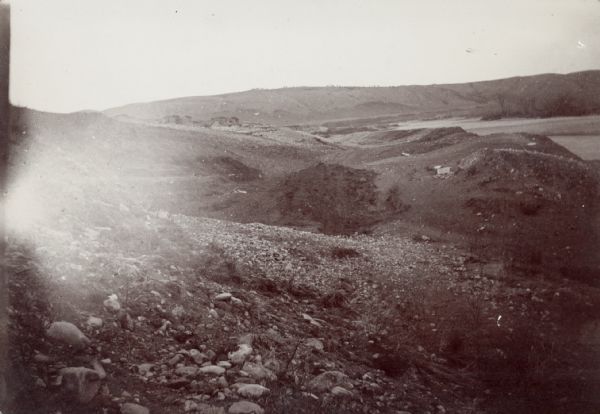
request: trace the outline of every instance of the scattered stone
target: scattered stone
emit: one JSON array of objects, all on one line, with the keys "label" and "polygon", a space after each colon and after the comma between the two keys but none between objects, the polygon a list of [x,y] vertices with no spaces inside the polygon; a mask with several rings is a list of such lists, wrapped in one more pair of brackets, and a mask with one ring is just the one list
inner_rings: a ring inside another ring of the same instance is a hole
[{"label": "scattered stone", "polygon": [[52,323],[46,332],[47,336],[57,341],[65,343],[79,349],[83,349],[90,344],[90,341],[73,323],[62,321]]},{"label": "scattered stone", "polygon": [[158,333],[164,336],[166,334],[167,330],[172,323],[171,322],[167,320],[163,320],[163,321],[162,325],[158,328],[157,333]]},{"label": "scattered stone", "polygon": [[324,346],[322,342],[318,339],[314,338],[310,338],[306,340],[305,345],[318,351],[322,351],[324,350]]},{"label": "scattered stone", "polygon": [[185,314],[185,310],[183,306],[179,305],[177,305],[172,309],[171,314],[177,319],[181,319],[181,317]]},{"label": "scattered stone", "polygon": [[264,414],[264,409],[257,404],[249,401],[242,400],[233,404],[229,407],[228,414]]},{"label": "scattered stone", "polygon": [[224,389],[228,387],[229,385],[226,378],[224,376],[220,376],[217,381],[219,386]]},{"label": "scattered stone", "polygon": [[199,371],[200,368],[196,366],[180,366],[182,367],[178,367],[175,371],[176,374],[181,376],[192,377],[198,375]]},{"label": "scattered stone", "polygon": [[52,362],[52,358],[44,354],[40,353],[36,353],[34,356],[34,360],[35,362],[46,363]]},{"label": "scattered stone", "polygon": [[237,343],[238,345],[245,344],[251,347],[253,343],[254,339],[254,334],[248,333],[246,334],[244,334],[239,337]]},{"label": "scattered stone", "polygon": [[116,294],[111,294],[103,303],[105,308],[110,311],[114,312],[118,312],[121,308],[121,306],[118,300],[118,298]]},{"label": "scattered stone", "polygon": [[285,343],[285,339],[283,337],[276,329],[271,328],[266,331],[266,336],[267,334],[268,338],[280,345],[284,344]]},{"label": "scattered stone", "polygon": [[242,370],[246,373],[251,377],[258,380],[264,380],[262,379],[271,380],[276,380],[276,375],[272,371],[262,365],[263,364],[258,362],[254,363],[250,362],[246,362],[243,366]]},{"label": "scattered stone", "polygon": [[198,403],[192,400],[186,400],[184,403],[184,412],[196,412],[198,408]]},{"label": "scattered stone", "polygon": [[209,311],[209,316],[213,318],[218,318],[219,316],[217,311],[213,308],[212,307]]},{"label": "scattered stone", "polygon": [[167,362],[169,366],[174,366],[176,365],[184,359],[184,357],[183,355],[178,353],[174,356]]},{"label": "scattered stone", "polygon": [[353,395],[352,392],[344,388],[339,386],[336,386],[331,389],[331,394],[337,397],[350,397]]},{"label": "scattered stone", "polygon": [[151,363],[144,363],[139,365],[138,366],[138,371],[140,375],[144,376],[148,376],[152,369],[155,365]]},{"label": "scattered stone", "polygon": [[121,406],[121,414],[150,414],[150,410],[148,408],[138,404],[132,403],[126,403]]},{"label": "scattered stone", "polygon": [[39,377],[36,376],[34,377],[35,381],[35,386],[36,386],[40,388],[46,388],[46,383]]},{"label": "scattered stone", "polygon": [[205,353],[209,361],[214,361],[217,355],[216,354],[214,351],[209,349],[210,350],[205,351]]},{"label": "scattered stone", "polygon": [[230,352],[228,355],[229,360],[236,365],[240,365],[244,363],[248,356],[250,356],[253,350],[251,346],[247,344],[243,343],[238,346],[238,351]]},{"label": "scattered stone", "polygon": [[87,321],[86,324],[92,328],[98,328],[102,327],[103,323],[103,321],[102,319],[98,317],[90,316]]},{"label": "scattered stone", "polygon": [[217,366],[224,367],[222,368],[228,369],[232,367],[232,364],[228,361],[219,361],[217,364]]},{"label": "scattered stone", "polygon": [[196,349],[190,349],[189,354],[190,358],[193,359],[195,363],[200,365],[201,364],[206,360],[209,358],[207,356]]},{"label": "scattered stone", "polygon": [[307,321],[311,324],[317,327],[322,327],[322,325],[312,317],[309,315],[305,313],[302,314],[303,319]]},{"label": "scattered stone", "polygon": [[106,376],[104,369],[96,362],[93,369],[82,367],[67,367],[59,370],[59,374],[62,387],[68,392],[74,394],[80,403],[86,403],[92,400],[100,388],[101,382]]},{"label": "scattered stone", "polygon": [[227,293],[222,293],[215,296],[215,300],[218,301],[230,301],[233,295],[230,293],[225,292]]},{"label": "scattered stone", "polygon": [[258,398],[271,391],[267,388],[258,384],[240,384],[237,389],[237,393],[243,397],[252,398]]},{"label": "scattered stone", "polygon": [[232,304],[236,306],[243,306],[243,301],[240,299],[236,297],[232,296],[231,299]]},{"label": "scattered stone", "polygon": [[[202,414],[224,414],[226,413],[224,408],[223,407],[213,406],[203,403],[199,403],[195,402],[195,408],[189,411],[191,411],[195,413]],[[189,404],[193,407],[194,405]]]},{"label": "scattered stone", "polygon": [[275,358],[268,358],[263,364],[264,367],[277,374],[281,372],[281,362]]},{"label": "scattered stone", "polygon": [[331,389],[336,386],[343,386],[348,388],[352,388],[351,381],[347,375],[339,371],[327,371],[320,374],[311,380],[308,384],[308,388],[314,391],[319,392],[325,392]]},{"label": "scattered stone", "polygon": [[203,374],[220,375],[224,374],[226,370],[225,368],[215,365],[207,365],[209,366],[200,367],[199,372]]}]

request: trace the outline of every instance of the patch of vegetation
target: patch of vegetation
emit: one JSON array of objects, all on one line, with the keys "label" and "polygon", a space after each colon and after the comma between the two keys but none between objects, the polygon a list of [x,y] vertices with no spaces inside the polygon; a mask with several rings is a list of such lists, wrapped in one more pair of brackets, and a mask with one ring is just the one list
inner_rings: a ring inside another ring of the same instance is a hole
[{"label": "patch of vegetation", "polygon": [[342,259],[359,257],[360,253],[354,249],[352,248],[338,247],[334,247],[331,252],[331,256],[335,259]]},{"label": "patch of vegetation", "polygon": [[537,214],[542,207],[543,206],[541,202],[537,200],[534,200],[530,201],[523,201],[519,202],[519,208],[522,213],[527,216],[533,216]]}]

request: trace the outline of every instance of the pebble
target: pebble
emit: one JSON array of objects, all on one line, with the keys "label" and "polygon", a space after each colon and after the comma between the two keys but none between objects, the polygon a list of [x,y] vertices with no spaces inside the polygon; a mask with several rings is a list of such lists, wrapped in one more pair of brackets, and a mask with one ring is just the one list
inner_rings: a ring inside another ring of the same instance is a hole
[{"label": "pebble", "polygon": [[208,359],[207,356],[196,349],[191,349],[188,354],[189,355],[191,359],[193,359],[196,364],[201,364],[206,360]]},{"label": "pebble", "polygon": [[221,375],[225,373],[225,368],[215,365],[210,365],[199,368],[199,372],[200,372],[204,374]]},{"label": "pebble", "polygon": [[65,343],[79,349],[82,349],[89,345],[90,341],[75,325],[69,322],[61,321],[52,323],[46,332],[47,336],[57,341]]},{"label": "pebble", "polygon": [[34,355],[34,360],[35,362],[48,363],[52,361],[52,359],[48,356],[44,354],[40,353],[38,353]]},{"label": "pebble", "polygon": [[105,375],[104,371],[98,372],[95,370],[83,367],[67,367],[61,369],[59,372],[62,380],[61,384],[64,389],[74,394],[80,403],[86,403],[92,400],[100,388],[101,383],[100,381]]},{"label": "pebble", "polygon": [[336,386],[345,386],[350,388],[352,385],[348,376],[340,371],[326,371],[313,378],[308,384],[308,388],[314,391],[321,392],[325,392]]},{"label": "pebble", "polygon": [[252,346],[254,339],[254,334],[250,333],[247,333],[242,335],[238,338],[237,345],[245,344],[249,346]]},{"label": "pebble", "polygon": [[310,338],[306,340],[305,345],[314,349],[318,351],[322,351],[324,350],[324,346],[322,342],[318,339],[314,338]]},{"label": "pebble", "polygon": [[281,371],[281,363],[278,359],[274,358],[268,358],[263,364],[264,367],[274,372],[275,373],[280,373]]},{"label": "pebble", "polygon": [[198,403],[192,400],[186,400],[184,403],[184,412],[194,412],[198,410]]},{"label": "pebble", "polygon": [[234,296],[230,293],[224,292],[226,293],[222,293],[215,296],[215,300],[220,301],[229,301]]},{"label": "pebble", "polygon": [[262,396],[265,394],[271,392],[268,388],[258,384],[240,384],[237,388],[237,393],[243,397],[252,398],[257,398]]},{"label": "pebble", "polygon": [[352,392],[344,388],[339,386],[336,386],[331,389],[331,394],[338,397],[349,397],[353,395]]},{"label": "pebble", "polygon": [[317,327],[322,327],[322,325],[309,315],[305,313],[302,314],[303,319],[307,321],[311,324]]},{"label": "pebble", "polygon": [[146,407],[138,404],[132,403],[126,403],[121,406],[121,414],[150,414],[150,410]]},{"label": "pebble", "polygon": [[118,298],[116,294],[111,294],[103,303],[105,308],[110,311],[114,312],[118,312],[121,308],[121,306],[118,300]]},{"label": "pebble", "polygon": [[177,305],[171,310],[171,314],[177,319],[181,319],[181,317],[185,314],[185,310],[183,306],[179,305]]},{"label": "pebble", "polygon": [[266,379],[269,380],[276,380],[276,375],[272,371],[265,367],[260,363],[246,362],[243,366],[242,370],[246,373],[251,377],[258,380]]},{"label": "pebble", "polygon": [[251,346],[247,344],[243,343],[238,346],[238,350],[228,353],[228,357],[231,362],[236,365],[240,365],[244,363],[248,356],[250,356],[253,350]]},{"label": "pebble", "polygon": [[257,404],[249,401],[242,400],[233,404],[229,407],[228,414],[264,414],[264,409]]},{"label": "pebble", "polygon": [[170,359],[169,358],[168,365],[173,366],[174,366],[182,360],[184,359],[183,355],[182,355],[178,353]]},{"label": "pebble", "polygon": [[87,320],[87,325],[93,328],[99,328],[103,325],[103,321],[102,319],[98,317],[90,316]]},{"label": "pebble", "polygon": [[154,366],[154,364],[150,363],[144,363],[139,365],[138,366],[138,371],[140,375],[144,376],[148,376]]},{"label": "pebble", "polygon": [[200,369],[196,366],[181,366],[176,369],[175,372],[177,375],[186,376],[192,377],[198,374],[199,370]]}]

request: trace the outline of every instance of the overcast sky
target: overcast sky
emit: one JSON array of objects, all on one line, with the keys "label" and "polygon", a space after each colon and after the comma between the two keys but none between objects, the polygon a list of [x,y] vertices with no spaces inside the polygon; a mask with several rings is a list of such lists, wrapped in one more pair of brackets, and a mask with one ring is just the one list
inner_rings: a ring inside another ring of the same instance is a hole
[{"label": "overcast sky", "polygon": [[11,97],[14,104],[58,112],[106,108],[129,103],[185,96],[214,94],[258,88],[310,85],[396,85],[464,82],[551,72],[563,73],[600,68],[600,0],[271,0],[198,0],[164,1],[142,0],[87,1],[83,0],[12,0],[12,19]]}]

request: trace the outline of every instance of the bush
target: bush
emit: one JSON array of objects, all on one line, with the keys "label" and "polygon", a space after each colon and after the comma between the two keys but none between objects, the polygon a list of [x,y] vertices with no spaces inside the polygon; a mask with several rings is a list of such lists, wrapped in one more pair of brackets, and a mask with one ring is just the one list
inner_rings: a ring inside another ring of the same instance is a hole
[{"label": "bush", "polygon": [[519,204],[519,208],[521,212],[525,215],[530,216],[536,215],[539,211],[541,209],[542,205],[539,201],[532,201],[528,202],[520,202]]},{"label": "bush", "polygon": [[359,257],[360,253],[354,249],[350,248],[338,247],[334,247],[331,252],[331,256],[336,259],[341,259]]}]

